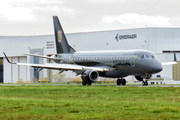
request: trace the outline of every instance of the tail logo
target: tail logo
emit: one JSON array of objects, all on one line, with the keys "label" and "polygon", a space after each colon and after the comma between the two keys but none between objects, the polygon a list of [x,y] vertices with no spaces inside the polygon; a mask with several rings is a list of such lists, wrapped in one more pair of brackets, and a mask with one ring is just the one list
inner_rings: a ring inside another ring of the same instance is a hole
[{"label": "tail logo", "polygon": [[60,29],[58,32],[58,42],[61,43],[62,39],[62,31]]}]

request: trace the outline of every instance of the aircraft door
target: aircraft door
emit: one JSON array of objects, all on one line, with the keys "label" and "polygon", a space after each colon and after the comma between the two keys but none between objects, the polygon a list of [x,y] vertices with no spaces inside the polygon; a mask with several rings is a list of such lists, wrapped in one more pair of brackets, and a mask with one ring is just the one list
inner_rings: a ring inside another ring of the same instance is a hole
[{"label": "aircraft door", "polygon": [[131,66],[134,67],[135,65],[135,59],[136,55],[132,55],[131,60]]},{"label": "aircraft door", "polygon": [[72,62],[69,62],[73,59],[71,58],[73,57],[69,56],[66,62],[68,63],[66,64],[70,64]]}]

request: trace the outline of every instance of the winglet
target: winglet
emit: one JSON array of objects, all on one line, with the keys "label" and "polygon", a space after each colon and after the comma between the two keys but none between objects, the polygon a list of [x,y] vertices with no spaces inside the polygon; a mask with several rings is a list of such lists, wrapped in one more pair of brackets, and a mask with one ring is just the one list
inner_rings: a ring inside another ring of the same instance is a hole
[{"label": "winglet", "polygon": [[8,58],[5,53],[4,51],[3,53],[7,61],[11,64],[15,64],[17,63],[12,63]]},{"label": "winglet", "polygon": [[177,60],[175,52],[174,53],[174,61],[177,62]]}]

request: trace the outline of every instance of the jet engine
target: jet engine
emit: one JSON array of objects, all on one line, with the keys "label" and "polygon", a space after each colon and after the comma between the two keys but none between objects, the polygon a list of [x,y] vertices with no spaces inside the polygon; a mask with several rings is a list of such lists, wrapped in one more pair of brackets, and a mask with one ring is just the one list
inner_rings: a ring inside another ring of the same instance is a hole
[{"label": "jet engine", "polygon": [[99,76],[99,73],[96,71],[92,70],[88,70],[84,72],[83,75],[84,79],[88,81],[89,81],[89,80],[93,82],[97,80],[98,80]]},{"label": "jet engine", "polygon": [[[143,81],[143,75],[136,75],[135,78],[139,81]],[[151,75],[146,75],[145,78],[147,79],[149,79],[153,76]]]}]

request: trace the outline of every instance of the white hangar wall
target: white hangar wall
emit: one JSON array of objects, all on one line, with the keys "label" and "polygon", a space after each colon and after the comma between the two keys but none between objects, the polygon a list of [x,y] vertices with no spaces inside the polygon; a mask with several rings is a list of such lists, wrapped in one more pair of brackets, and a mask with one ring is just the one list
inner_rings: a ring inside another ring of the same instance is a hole
[{"label": "white hangar wall", "polygon": [[[69,44],[78,51],[91,50],[109,50],[134,49],[146,49],[146,42],[143,41],[147,40],[147,30],[145,29],[130,29],[128,30],[119,30],[111,31],[93,32],[81,33],[67,34],[67,39],[69,40]],[[135,35],[133,34],[137,35],[137,37],[133,39],[121,39],[120,41],[119,36],[122,35]],[[116,36],[118,36],[117,40],[116,37]]]},{"label": "white hangar wall", "polygon": [[[168,62],[173,61],[174,57],[173,53],[165,53],[163,52],[167,51],[171,52],[176,51],[177,60],[179,60],[180,62],[180,52],[179,54],[180,48],[180,29],[178,28],[147,28],[147,49],[154,52],[158,57],[161,61],[162,62]],[[170,66],[163,66],[163,68],[162,72],[158,73],[159,75],[160,73],[161,77],[169,79],[173,79],[173,72],[172,65],[168,65]],[[154,76],[155,78],[155,75]]]},{"label": "white hangar wall", "polygon": [[[21,37],[1,37],[0,40],[0,58],[2,58],[3,56],[3,77],[4,83],[16,83],[16,82],[21,80],[24,81],[29,81],[34,82],[34,72],[35,74],[34,68],[32,68],[28,66],[18,66],[13,64],[9,64],[5,58],[4,58],[3,52],[5,52],[8,56],[8,57],[12,62],[33,63],[34,63],[34,59],[31,60],[32,57],[27,56],[22,53],[27,53],[43,55],[51,54],[55,54],[54,37],[53,35],[49,35],[47,36],[41,36]],[[48,70],[44,69],[39,73],[39,77],[43,77],[43,78],[48,76]],[[45,59],[39,58],[38,62],[43,64],[47,62],[47,59]]]},{"label": "white hangar wall", "polygon": [[[147,49],[154,52],[162,62],[167,62],[173,60],[173,53],[161,53],[164,51],[180,51],[180,39],[179,41],[180,35],[180,28],[141,28],[139,29],[115,30],[111,31],[89,32],[83,33],[79,33],[67,34],[66,36],[70,45],[77,51],[109,50],[140,49]],[[9,83],[16,83],[20,78],[24,81],[31,81],[35,82],[33,79],[34,72],[33,74],[34,69],[30,67],[22,66],[11,65],[6,61],[4,57],[3,52],[7,52],[6,53],[12,62],[23,62],[28,63],[33,62],[32,58],[23,54],[24,53],[29,53],[47,55],[51,55],[56,53],[56,49],[54,35],[45,35],[43,36],[37,36],[15,37],[0,37],[0,58],[4,58],[3,62],[4,80],[5,83],[11,82]],[[158,73],[163,77],[170,79],[172,79],[172,65],[168,66],[165,66],[162,72]],[[42,70],[39,75],[41,77],[48,77],[48,70]],[[40,58],[39,62],[43,63],[47,63],[47,60]],[[177,53],[177,59],[180,59],[180,53]],[[122,36],[126,36],[123,39]],[[153,77],[157,77],[154,74]],[[128,79],[132,79],[130,76]],[[130,37],[126,37],[129,35]],[[41,53],[40,51],[44,51]]]},{"label": "white hangar wall", "polygon": [[180,28],[146,28],[147,30],[147,42],[148,44],[147,49],[154,52],[155,53],[162,53],[162,51],[169,50],[167,51],[172,51],[174,50],[179,51],[180,49],[179,44],[180,46]]},{"label": "white hangar wall", "polygon": [[11,57],[18,56],[26,56],[22,53],[29,53],[29,50],[32,49],[44,49],[44,54],[54,54],[55,52],[55,51],[54,47],[50,49],[47,49],[47,45],[50,41],[54,43],[54,36],[52,35],[48,35],[46,36],[35,36],[19,37],[10,37],[0,38],[0,44],[1,42],[0,47],[1,47],[0,52],[0,57],[4,57],[3,52],[6,52],[7,55]]}]

